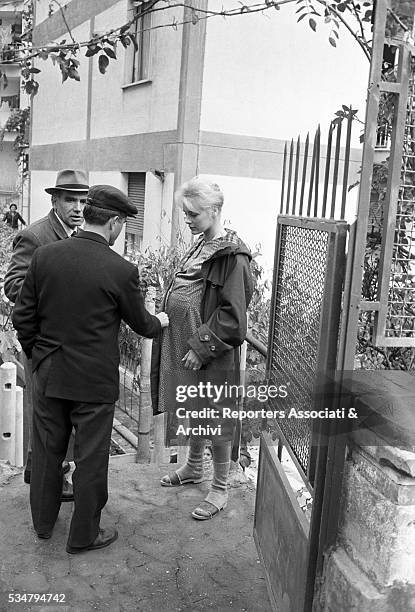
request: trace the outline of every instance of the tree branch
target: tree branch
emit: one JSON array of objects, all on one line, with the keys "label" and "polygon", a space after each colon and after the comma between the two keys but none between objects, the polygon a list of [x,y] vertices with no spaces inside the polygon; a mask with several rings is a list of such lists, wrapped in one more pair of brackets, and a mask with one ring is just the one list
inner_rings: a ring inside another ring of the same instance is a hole
[{"label": "tree branch", "polygon": [[365,39],[365,34],[363,26],[363,22],[361,21],[360,16],[356,7],[354,0],[351,0],[351,4],[353,8],[354,14],[355,17],[359,25],[361,33],[361,38]]},{"label": "tree branch", "polygon": [[[233,17],[258,13],[264,13],[272,9],[279,10],[280,6],[294,2],[298,4],[298,0],[266,0],[247,5],[240,2],[241,6],[227,9],[216,10],[197,8],[187,0],[167,2],[163,0],[154,0],[148,4],[144,10],[134,10],[133,17],[121,26],[109,30],[102,34],[93,36],[91,39],[77,42],[72,33],[61,0],[51,0],[51,4],[58,6],[71,40],[68,44],[50,44],[34,47],[29,43],[25,48],[19,62],[23,69],[27,71],[25,87],[28,94],[37,93],[38,84],[32,74],[40,71],[29,68],[29,63],[36,58],[46,60],[51,57],[59,66],[64,78],[74,78],[79,81],[79,75],[76,69],[78,64],[75,56],[83,48],[87,47],[90,52],[87,56],[91,56],[102,51],[115,60],[115,55],[110,55],[104,44],[109,44],[114,47],[119,40],[124,47],[131,42],[132,38],[147,32],[169,27],[176,28],[189,24],[197,25],[198,21],[205,20],[214,17]],[[135,32],[130,28],[146,15],[171,9],[186,9],[191,13],[188,19],[187,12],[180,22],[174,17],[171,22],[150,26]],[[357,34],[337,10],[326,4],[325,0],[317,0],[318,3],[325,7],[325,15],[331,14],[338,29],[339,21],[354,38],[369,61],[371,55],[368,43],[365,39]],[[352,3],[357,19],[364,35],[362,24],[359,18],[354,0],[346,0]],[[350,6],[348,6],[349,13],[353,16]],[[60,57],[55,57],[53,53],[58,53]],[[311,0],[302,0],[309,4]]]},{"label": "tree branch", "polygon": [[367,43],[365,42],[355,33],[341,14],[331,7],[327,7],[342,23],[345,27],[355,39],[363,51],[369,61],[371,60],[371,55],[370,51],[367,46]]},{"label": "tree branch", "polygon": [[408,32],[409,30],[409,29],[401,20],[391,8],[388,8],[387,10],[390,14],[391,16],[398,24],[404,31],[404,32]]},{"label": "tree branch", "polygon": [[[74,42],[62,45],[57,44],[49,48],[44,46],[40,47],[32,47],[31,52],[22,59],[22,61],[30,60],[35,58],[46,51],[59,49],[64,51],[73,52],[92,43],[99,43],[106,39],[114,38],[118,40],[120,30],[133,24],[144,15],[150,12],[154,13],[174,8],[187,8],[198,13],[202,13],[202,16],[197,16],[198,20],[205,20],[215,16],[230,17],[252,14],[265,11],[276,8],[281,5],[295,2],[297,0],[278,0],[258,3],[249,7],[249,10],[244,10],[244,7],[227,10],[215,11],[204,10],[196,8],[188,4],[180,2],[161,7],[154,7],[161,0],[156,0],[154,4],[145,11],[138,13],[130,20],[124,24],[90,40],[87,41],[77,42],[71,37]],[[177,28],[179,26],[193,23],[193,19],[188,19],[181,21],[173,21],[169,23],[162,24],[141,29],[138,34],[148,31],[151,31],[169,27]]]},{"label": "tree branch", "polygon": [[72,32],[68,23],[64,12],[64,8],[59,1],[60,0],[52,0],[54,4],[56,4],[59,8],[60,12],[66,28],[70,36],[73,43],[76,44],[76,40],[73,36]]},{"label": "tree branch", "polygon": [[367,43],[360,37],[353,30],[344,18],[341,13],[325,3],[323,0],[316,0],[321,4],[329,11],[339,19],[344,26],[349,32],[357,42],[363,51],[369,62],[371,59],[371,54]]}]

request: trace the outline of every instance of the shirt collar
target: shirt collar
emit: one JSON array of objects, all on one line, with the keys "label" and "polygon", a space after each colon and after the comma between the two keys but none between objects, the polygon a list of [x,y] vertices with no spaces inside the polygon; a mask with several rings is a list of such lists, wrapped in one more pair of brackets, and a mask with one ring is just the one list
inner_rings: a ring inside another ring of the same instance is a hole
[{"label": "shirt collar", "polygon": [[68,237],[72,236],[72,235],[75,230],[76,233],[76,229],[74,228],[69,227],[58,215],[54,209],[54,213],[56,217],[66,233]]}]

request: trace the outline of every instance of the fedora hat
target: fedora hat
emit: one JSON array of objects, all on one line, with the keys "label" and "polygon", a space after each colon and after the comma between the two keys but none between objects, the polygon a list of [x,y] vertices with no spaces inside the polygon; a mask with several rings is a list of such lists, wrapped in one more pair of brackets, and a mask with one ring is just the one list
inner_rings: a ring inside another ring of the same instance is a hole
[{"label": "fedora hat", "polygon": [[58,172],[55,187],[45,188],[45,190],[48,194],[52,194],[57,191],[65,190],[66,191],[83,192],[87,192],[89,188],[88,181],[85,171],[79,170],[66,169]]}]

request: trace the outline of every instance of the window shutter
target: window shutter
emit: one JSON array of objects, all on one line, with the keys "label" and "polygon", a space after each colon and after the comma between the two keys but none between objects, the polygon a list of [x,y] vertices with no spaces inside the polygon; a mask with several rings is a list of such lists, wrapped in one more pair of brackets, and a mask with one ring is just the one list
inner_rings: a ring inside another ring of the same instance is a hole
[{"label": "window shutter", "polygon": [[145,189],[145,173],[129,173],[128,178],[128,195],[132,202],[138,209],[138,214],[134,217],[128,217],[126,224],[126,233],[134,234],[143,237],[144,221]]}]

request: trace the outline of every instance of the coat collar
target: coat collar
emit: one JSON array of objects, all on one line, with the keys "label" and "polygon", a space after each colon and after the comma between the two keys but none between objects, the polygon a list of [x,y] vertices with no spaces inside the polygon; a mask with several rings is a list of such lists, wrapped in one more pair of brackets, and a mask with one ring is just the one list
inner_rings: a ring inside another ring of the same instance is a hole
[{"label": "coat collar", "polygon": [[234,255],[239,254],[243,254],[247,256],[250,261],[252,259],[252,255],[249,249],[241,239],[237,236],[235,232],[232,232],[232,235],[226,236],[220,249],[213,253],[204,263],[210,262],[218,258],[220,258],[230,254]]},{"label": "coat collar", "polygon": [[49,221],[54,231],[60,239],[65,239],[68,237],[66,232],[64,228],[57,218],[53,209],[49,211],[48,217]]},{"label": "coat collar", "polygon": [[75,236],[73,237],[77,239],[79,238],[93,241],[104,244],[104,245],[109,246],[109,245],[106,239],[102,236],[94,232],[82,230],[79,230]]}]

